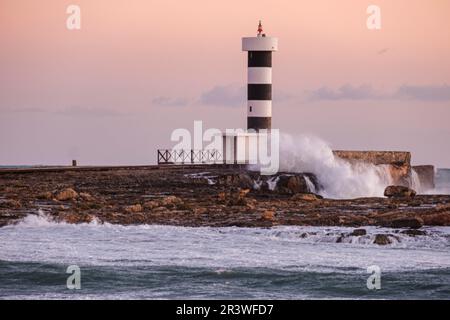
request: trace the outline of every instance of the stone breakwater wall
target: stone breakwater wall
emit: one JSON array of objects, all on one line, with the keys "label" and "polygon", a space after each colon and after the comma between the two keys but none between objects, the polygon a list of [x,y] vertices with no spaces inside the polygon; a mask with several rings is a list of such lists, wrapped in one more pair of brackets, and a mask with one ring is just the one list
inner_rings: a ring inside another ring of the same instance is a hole
[{"label": "stone breakwater wall", "polygon": [[411,166],[411,153],[406,151],[352,151],[336,150],[333,151],[334,155],[351,163],[369,163],[375,165],[386,165],[392,179],[393,184],[412,188],[416,188],[418,192],[422,192],[433,189],[435,186],[434,180],[435,170],[433,165]]}]

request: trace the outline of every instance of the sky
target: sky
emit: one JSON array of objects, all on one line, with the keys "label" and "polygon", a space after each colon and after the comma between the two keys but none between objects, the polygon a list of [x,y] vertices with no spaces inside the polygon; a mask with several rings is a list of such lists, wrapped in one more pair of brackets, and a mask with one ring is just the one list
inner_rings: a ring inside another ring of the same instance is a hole
[{"label": "sky", "polygon": [[[320,137],[336,149],[359,150],[411,150],[413,164],[430,164],[450,169],[450,0],[393,0],[237,1],[197,0],[185,1],[163,0],[0,0],[0,165],[25,164],[70,164],[73,158],[81,165],[152,164],[156,162],[156,149],[171,147],[170,134],[177,128],[193,129],[193,120],[202,120],[204,128],[244,128],[246,124],[246,55],[241,50],[241,37],[256,35],[258,20],[262,20],[265,34],[279,38],[279,51],[273,54],[273,127],[291,135],[308,134]],[[369,30],[366,23],[369,15],[366,11],[371,4],[381,8],[381,30]],[[80,6],[81,26],[80,30],[69,30],[65,24],[70,15],[66,11],[69,5]]]}]

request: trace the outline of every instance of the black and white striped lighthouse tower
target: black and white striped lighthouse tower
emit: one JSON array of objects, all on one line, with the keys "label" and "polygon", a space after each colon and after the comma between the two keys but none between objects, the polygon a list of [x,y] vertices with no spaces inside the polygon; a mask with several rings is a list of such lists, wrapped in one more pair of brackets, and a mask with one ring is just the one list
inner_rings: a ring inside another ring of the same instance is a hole
[{"label": "black and white striped lighthouse tower", "polygon": [[247,98],[247,129],[253,129],[257,131],[261,129],[271,129],[272,105],[272,52],[278,50],[278,38],[268,37],[263,33],[262,25],[260,20],[258,28],[258,32],[256,37],[244,37],[242,40],[242,50],[248,52],[248,75]]}]

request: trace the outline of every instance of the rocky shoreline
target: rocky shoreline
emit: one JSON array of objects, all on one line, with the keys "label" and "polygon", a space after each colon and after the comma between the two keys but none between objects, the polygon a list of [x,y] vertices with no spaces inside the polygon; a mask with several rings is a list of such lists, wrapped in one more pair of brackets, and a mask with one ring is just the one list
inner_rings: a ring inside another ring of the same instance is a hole
[{"label": "rocky shoreline", "polygon": [[[412,236],[422,235],[421,226],[450,226],[450,195],[424,195],[384,198],[364,198],[344,200],[325,199],[311,192],[320,190],[320,183],[310,174],[280,174],[275,177],[261,177],[257,174],[241,169],[222,169],[213,167],[183,168],[166,167],[155,170],[119,168],[99,171],[95,170],[42,172],[37,171],[0,173],[0,226],[16,223],[30,214],[44,214],[51,219],[70,223],[103,222],[126,225],[137,224],[156,224],[197,227],[202,226],[223,227],[227,226],[250,227],[270,227],[280,225],[319,226],[344,226],[358,228],[353,232],[362,233],[362,226],[376,226],[403,229],[399,231]],[[389,244],[389,237],[379,236],[376,242],[380,244]]]}]

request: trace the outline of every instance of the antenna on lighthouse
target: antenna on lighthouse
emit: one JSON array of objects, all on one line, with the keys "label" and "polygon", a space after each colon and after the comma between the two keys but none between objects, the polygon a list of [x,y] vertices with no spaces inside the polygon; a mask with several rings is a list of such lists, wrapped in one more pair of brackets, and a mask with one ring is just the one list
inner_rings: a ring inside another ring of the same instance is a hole
[{"label": "antenna on lighthouse", "polygon": [[262,34],[263,30],[261,20],[259,20],[258,30],[257,28],[258,33],[257,35],[259,38]]}]

